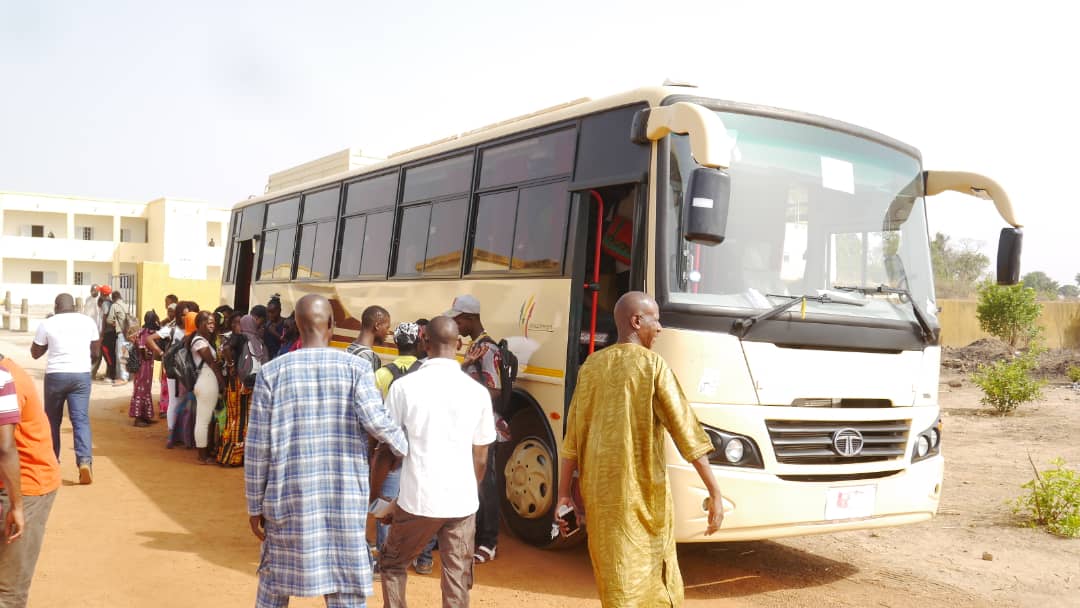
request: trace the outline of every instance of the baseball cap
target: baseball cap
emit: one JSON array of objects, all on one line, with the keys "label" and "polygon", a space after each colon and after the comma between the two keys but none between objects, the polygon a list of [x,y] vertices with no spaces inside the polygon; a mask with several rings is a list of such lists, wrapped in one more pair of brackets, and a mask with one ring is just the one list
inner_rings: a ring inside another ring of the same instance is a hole
[{"label": "baseball cap", "polygon": [[480,314],[480,302],[473,296],[465,293],[454,298],[451,309],[447,310],[443,315],[452,318],[456,317],[463,314]]},{"label": "baseball cap", "polygon": [[111,295],[112,291],[111,287],[107,285],[103,285],[99,287],[99,293],[106,296]]}]

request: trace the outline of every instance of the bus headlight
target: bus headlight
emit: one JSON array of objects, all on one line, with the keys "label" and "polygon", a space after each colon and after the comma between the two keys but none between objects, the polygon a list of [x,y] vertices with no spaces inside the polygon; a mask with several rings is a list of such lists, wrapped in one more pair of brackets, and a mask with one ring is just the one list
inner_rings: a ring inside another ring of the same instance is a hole
[{"label": "bus headlight", "polygon": [[940,454],[942,427],[942,423],[939,418],[933,426],[920,433],[916,438],[913,451],[912,458],[913,463],[921,461]]},{"label": "bus headlight", "polygon": [[753,439],[706,425],[702,425],[714,447],[714,451],[707,456],[710,463],[716,465],[764,469],[760,451]]},{"label": "bus headlight", "polygon": [[732,438],[725,443],[724,448],[724,455],[728,462],[732,464],[738,464],[743,458],[745,450],[743,442],[737,438]]}]

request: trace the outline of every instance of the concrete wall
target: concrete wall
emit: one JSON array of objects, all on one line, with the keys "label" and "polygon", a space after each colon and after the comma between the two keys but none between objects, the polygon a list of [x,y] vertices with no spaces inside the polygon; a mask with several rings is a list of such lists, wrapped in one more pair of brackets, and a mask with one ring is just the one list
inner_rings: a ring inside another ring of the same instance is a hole
[{"label": "concrete wall", "polygon": [[131,233],[130,240],[125,241],[131,243],[147,243],[147,227],[148,223],[146,219],[140,218],[123,217],[121,220],[121,229]]},{"label": "concrete wall", "polygon": [[196,301],[200,307],[212,310],[222,303],[220,278],[203,280],[175,279],[170,277],[169,265],[163,263],[145,262],[138,266],[138,299],[141,309],[140,316],[144,310],[155,309],[162,317],[165,309],[164,298],[170,293],[175,294],[182,300]]},{"label": "concrete wall", "polygon": [[[79,240],[83,240],[82,227],[90,227],[93,229],[92,240],[97,241],[114,241],[113,226],[114,221],[112,216],[94,215],[76,214],[74,217],[74,239]],[[117,240],[120,235],[116,235]]]},{"label": "concrete wall", "polygon": [[66,214],[41,212],[24,211],[7,209],[2,211],[3,235],[7,236],[32,236],[28,231],[25,235],[21,232],[23,226],[36,225],[44,225],[43,237],[47,235],[51,230],[56,238],[67,238],[66,219]]},{"label": "concrete wall", "polygon": [[[939,300],[938,305],[942,310],[939,316],[942,329],[941,334],[942,344],[946,346],[962,347],[989,335],[981,331],[976,314],[977,300]],[[1043,310],[1039,320],[1047,346],[1051,348],[1067,348],[1080,349],[1080,302],[1062,302],[1041,302]]]},{"label": "concrete wall", "polygon": [[82,272],[88,276],[84,276],[85,285],[88,286],[92,284],[103,284],[108,282],[110,278],[112,270],[112,264],[107,262],[89,262],[75,261],[74,266],[74,272]]},{"label": "concrete wall", "polygon": [[31,284],[31,271],[42,271],[46,273],[52,273],[56,276],[46,275],[45,280],[53,284],[66,284],[70,282],[70,278],[66,276],[66,263],[62,261],[33,259],[8,258],[4,260],[3,271],[3,282],[6,289],[12,289],[7,285],[18,284]]}]

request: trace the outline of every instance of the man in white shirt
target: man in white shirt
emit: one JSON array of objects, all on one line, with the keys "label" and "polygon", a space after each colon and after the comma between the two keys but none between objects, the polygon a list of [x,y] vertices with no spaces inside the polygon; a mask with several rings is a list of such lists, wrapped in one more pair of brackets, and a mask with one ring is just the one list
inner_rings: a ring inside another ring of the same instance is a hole
[{"label": "man in white shirt", "polygon": [[486,389],[462,371],[456,359],[459,329],[452,319],[441,315],[427,325],[429,359],[416,371],[391,384],[386,404],[391,417],[404,428],[410,447],[403,463],[398,501],[392,515],[392,525],[380,558],[384,605],[390,607],[405,606],[407,567],[421,552],[434,534],[438,536],[442,567],[443,607],[468,607],[472,576],[472,562],[479,483],[484,474],[489,446],[496,438],[491,399]]},{"label": "man in white shirt", "polygon": [[60,451],[60,426],[66,401],[73,429],[75,454],[81,484],[90,484],[92,480],[92,441],[88,410],[90,401],[92,360],[100,355],[101,345],[100,335],[94,321],[75,310],[74,300],[70,294],[64,293],[57,296],[54,303],[54,315],[41,322],[31,348],[31,356],[36,360],[48,352],[44,383],[45,410],[51,426],[53,448],[58,460]]}]

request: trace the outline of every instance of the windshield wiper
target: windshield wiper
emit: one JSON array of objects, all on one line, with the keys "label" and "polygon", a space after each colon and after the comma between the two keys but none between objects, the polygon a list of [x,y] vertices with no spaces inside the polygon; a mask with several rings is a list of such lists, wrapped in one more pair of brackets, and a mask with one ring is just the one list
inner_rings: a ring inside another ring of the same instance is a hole
[{"label": "windshield wiper", "polygon": [[831,303],[858,306],[865,306],[860,302],[852,302],[832,298],[826,293],[817,296],[811,295],[794,296],[779,294],[766,294],[766,297],[791,298],[790,300],[761,313],[737,319],[732,325],[730,332],[741,339],[746,337],[752,327],[759,322],[771,319],[806,300],[816,301],[824,304]]},{"label": "windshield wiper", "polygon": [[923,341],[928,344],[932,343],[934,339],[934,335],[933,330],[928,321],[925,314],[908,289],[892,287],[884,284],[880,284],[876,286],[846,286],[834,285],[832,288],[839,291],[848,291],[859,292],[865,294],[896,294],[902,296],[901,300],[906,299],[911,305],[918,327],[918,332]]}]

